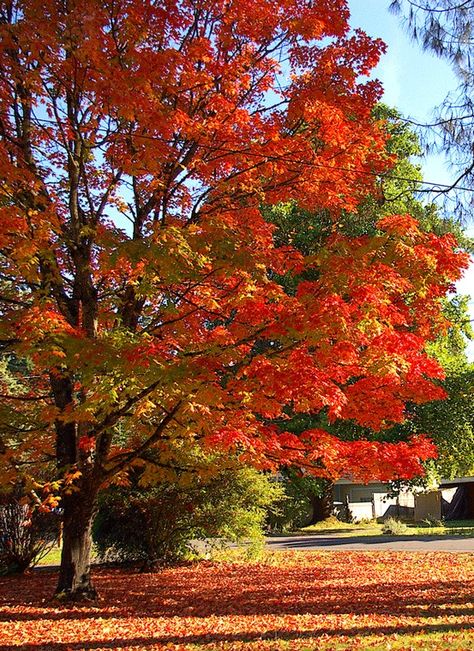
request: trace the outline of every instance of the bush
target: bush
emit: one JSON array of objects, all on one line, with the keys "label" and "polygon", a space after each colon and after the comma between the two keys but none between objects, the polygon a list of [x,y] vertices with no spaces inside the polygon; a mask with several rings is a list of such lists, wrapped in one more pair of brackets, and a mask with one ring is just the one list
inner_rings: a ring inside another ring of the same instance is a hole
[{"label": "bush", "polygon": [[267,520],[270,531],[282,532],[291,531],[307,526],[310,521],[312,510],[310,502],[307,496],[292,489],[295,487],[289,483],[285,482],[280,485],[284,492],[276,507],[268,515]]},{"label": "bush", "polygon": [[400,521],[393,518],[388,518],[383,524],[382,533],[388,535],[402,535],[408,532],[408,528],[406,524]]},{"label": "bush", "polygon": [[445,527],[445,522],[441,519],[436,518],[433,516],[429,516],[423,520],[421,524],[424,526],[432,528],[434,527],[438,528]]},{"label": "bush", "polygon": [[38,563],[40,559],[44,557],[57,542],[59,537],[59,516],[55,513],[41,511],[21,502],[20,498],[10,496],[0,504],[0,574],[22,573],[28,568]]},{"label": "bush", "polygon": [[[283,494],[276,508],[274,507],[267,519],[271,530],[280,532],[293,531],[307,526],[316,522],[314,508],[316,499],[327,497],[328,481],[308,475],[302,475],[296,471],[287,469],[280,479],[280,483]],[[332,512],[332,485],[329,485],[331,497],[327,515]],[[322,513],[322,520],[327,518]]]},{"label": "bush", "polygon": [[151,567],[158,562],[174,561],[189,554],[191,540],[214,539],[236,542],[249,538],[254,552],[256,546],[263,544],[263,528],[267,510],[281,495],[279,484],[253,469],[241,467],[237,469],[226,469],[213,478],[205,481],[196,476],[189,486],[183,486],[178,483],[160,484],[154,487],[145,488],[135,485],[129,488],[113,487],[104,492],[100,499],[98,513],[94,523],[93,534],[97,552],[102,560],[111,560],[141,562],[144,567]]}]

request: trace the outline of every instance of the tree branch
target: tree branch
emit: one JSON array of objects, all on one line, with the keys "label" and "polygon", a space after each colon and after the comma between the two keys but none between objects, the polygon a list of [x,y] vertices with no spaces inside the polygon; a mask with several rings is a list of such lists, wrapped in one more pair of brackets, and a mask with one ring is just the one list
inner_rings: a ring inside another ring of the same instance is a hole
[{"label": "tree branch", "polygon": [[162,433],[178,411],[183,401],[179,400],[170,412],[169,410],[156,428],[151,436],[141,445],[135,450],[125,455],[122,460],[104,472],[105,479],[112,476],[127,466],[133,461],[138,458],[151,446],[160,439]]}]

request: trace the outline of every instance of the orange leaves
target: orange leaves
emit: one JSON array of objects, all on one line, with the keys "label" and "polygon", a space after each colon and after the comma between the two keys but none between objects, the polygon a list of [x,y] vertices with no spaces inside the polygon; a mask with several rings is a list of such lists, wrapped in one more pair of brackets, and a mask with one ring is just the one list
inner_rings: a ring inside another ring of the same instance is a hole
[{"label": "orange leaves", "polygon": [[421,232],[418,226],[417,220],[409,215],[390,215],[385,217],[384,217],[377,222],[377,227],[387,233],[392,233],[400,236],[417,237],[421,236]]},{"label": "orange leaves", "polygon": [[6,648],[26,647],[93,649],[100,651],[117,647],[175,651],[191,651],[197,647],[205,651],[284,651],[376,649],[432,649],[436,650],[470,649],[472,645],[474,569],[472,555],[422,552],[298,552],[272,553],[266,562],[188,564],[147,574],[103,568],[96,571],[96,583],[102,595],[100,603],[90,607],[52,605],[49,600],[55,578],[54,572],[45,570],[21,577],[0,578],[0,639]]},{"label": "orange leaves", "polygon": [[414,437],[408,442],[391,443],[362,440],[356,441],[339,441],[333,436],[331,440],[318,434],[318,438],[325,442],[323,446],[320,442],[316,444],[315,452],[310,454],[322,463],[327,471],[327,476],[337,479],[343,476],[366,482],[375,477],[383,481],[394,479],[409,479],[424,472],[422,462],[437,457],[436,446],[424,436]]},{"label": "orange leaves", "polygon": [[[58,465],[70,467],[93,451],[93,443],[109,436],[120,439],[95,447],[95,455],[156,444],[167,460],[173,445],[192,446],[197,441],[232,449],[258,466],[325,458],[332,477],[350,455],[323,431],[301,440],[288,432],[279,433],[270,421],[284,422],[294,413],[350,419],[378,429],[403,419],[406,401],[419,402],[442,395],[432,382],[441,372],[423,353],[424,344],[445,326],[438,303],[467,261],[452,239],[421,233],[410,216],[384,218],[375,237],[347,238],[338,233],[336,219],[319,243],[317,253],[306,257],[287,241],[279,247],[278,229],[267,221],[264,205],[303,206],[337,217],[341,210],[352,210],[373,188],[374,179],[392,163],[385,149],[386,130],[370,116],[381,90],[377,82],[363,82],[385,47],[361,32],[350,34],[346,0],[218,0],[211,2],[132,0],[122,3],[94,0],[60,6],[56,0],[18,0],[15,15],[0,27],[0,110],[2,117],[0,228],[2,287],[2,336],[14,353],[29,360],[34,387],[23,392],[28,397],[41,396],[38,418],[50,451],[52,426],[75,432],[70,445],[71,459]],[[417,465],[417,450],[410,445],[403,450]],[[95,456],[99,475],[110,462]],[[172,413],[163,433],[160,416]],[[281,284],[281,277],[293,280],[289,292]]]},{"label": "orange leaves", "polygon": [[67,335],[73,335],[77,336],[81,332],[71,326],[60,312],[56,309],[54,305],[39,305],[30,308],[24,315],[17,327],[19,337],[26,340],[30,340],[32,336],[40,338],[44,336]]},{"label": "orange leaves", "polygon": [[[423,461],[437,457],[436,447],[428,437],[420,435],[413,437],[406,442],[389,443],[381,441],[358,440],[354,441],[343,441],[323,429],[308,429],[297,435],[254,420],[252,423],[235,421],[234,425],[228,424],[220,428],[215,423],[215,428],[206,438],[206,443],[212,448],[226,448],[239,452],[241,460],[252,464],[260,468],[276,470],[280,467],[291,465],[303,468],[310,474],[335,480],[344,477],[351,477],[355,480],[366,482],[374,478],[385,481],[396,479],[409,479],[415,476],[424,474]],[[260,403],[250,404],[249,407],[267,414],[269,419],[277,415],[272,412],[272,407],[277,410],[277,403],[267,402],[263,395]]]}]

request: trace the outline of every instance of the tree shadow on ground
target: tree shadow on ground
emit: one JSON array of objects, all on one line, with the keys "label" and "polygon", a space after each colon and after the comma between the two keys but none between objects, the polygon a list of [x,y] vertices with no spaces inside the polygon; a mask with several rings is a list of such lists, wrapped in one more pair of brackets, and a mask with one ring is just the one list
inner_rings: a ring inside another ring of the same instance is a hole
[{"label": "tree shadow on ground", "polygon": [[7,607],[1,615],[2,620],[41,619],[70,619],[115,617],[126,612],[136,616],[169,617],[190,615],[194,617],[208,617],[212,615],[284,615],[305,613],[314,615],[347,614],[405,614],[431,617],[448,614],[469,616],[474,614],[474,579],[437,581],[428,580],[413,582],[392,579],[385,583],[377,582],[362,572],[354,585],[341,583],[341,569],[336,570],[316,568],[314,572],[305,567],[274,568],[260,565],[241,566],[205,564],[196,568],[192,567],[175,572],[171,569],[156,573],[143,574],[132,571],[100,570],[95,580],[103,599],[92,606],[62,605],[49,601],[57,578],[53,572],[14,578],[9,591],[7,578],[0,579],[0,606],[32,606],[38,612],[20,611],[13,612]]},{"label": "tree shadow on ground", "polygon": [[291,532],[284,533],[278,532],[271,532],[265,535],[269,542],[274,538],[299,537],[303,536],[317,539],[328,535],[347,534],[352,534],[358,537],[366,531],[368,530],[363,527],[356,528],[352,526],[350,527],[323,528],[325,530],[320,530],[316,529],[309,531],[302,529]]},{"label": "tree shadow on ground", "polygon": [[[88,621],[107,620],[121,628],[123,620],[132,618],[167,619],[174,628],[179,618],[191,618],[201,621],[208,617],[245,616],[262,617],[262,626],[258,631],[196,634],[191,629],[182,634],[159,635],[139,638],[132,634],[125,640],[117,639],[112,642],[91,640],[74,643],[23,644],[23,651],[56,651],[81,649],[143,647],[168,643],[185,644],[232,642],[255,642],[261,639],[276,639],[289,640],[322,636],[384,634],[471,630],[474,614],[474,575],[464,576],[461,555],[432,555],[447,569],[439,571],[437,580],[431,579],[430,566],[425,563],[414,577],[403,572],[403,565],[378,564],[382,555],[347,554],[346,563],[336,562],[337,554],[327,556],[327,563],[274,567],[262,564],[241,565],[204,563],[165,569],[158,573],[142,574],[135,571],[101,568],[95,573],[95,582],[103,598],[93,606],[59,605],[50,601],[58,576],[52,571],[33,572],[24,577],[0,578],[0,622],[29,622],[31,628],[42,621],[70,627],[76,620],[78,633]],[[270,618],[300,615],[327,617],[315,626],[311,623],[311,630],[279,630],[277,621]],[[332,628],[331,616],[361,616],[360,627],[355,620],[349,629]],[[388,626],[375,622],[370,629],[363,618],[369,616],[387,618]],[[0,646],[1,651],[18,650],[18,646]],[[388,618],[401,618],[397,626],[391,626]],[[434,620],[452,617],[448,624]],[[118,639],[123,635],[123,629],[117,631]],[[393,561],[403,557],[392,554]],[[442,581],[439,576],[443,573],[447,575]],[[461,623],[453,618],[466,619]]]},{"label": "tree shadow on ground", "polygon": [[124,638],[115,638],[111,640],[84,640],[76,642],[57,642],[19,645],[4,645],[0,647],[1,651],[57,651],[77,651],[99,649],[125,649],[137,647],[144,649],[155,645],[180,644],[219,644],[236,642],[241,643],[248,643],[280,640],[285,641],[304,640],[309,639],[316,640],[320,637],[339,637],[342,633],[346,637],[350,638],[371,636],[375,634],[386,635],[403,633],[409,635],[440,633],[471,631],[472,627],[469,623],[455,624],[446,624],[415,625],[405,627],[401,630],[399,625],[379,627],[376,632],[372,627],[355,627],[346,631],[340,629],[323,627],[310,630],[271,629],[264,632],[226,633],[217,633],[198,635],[193,634],[148,636]]}]

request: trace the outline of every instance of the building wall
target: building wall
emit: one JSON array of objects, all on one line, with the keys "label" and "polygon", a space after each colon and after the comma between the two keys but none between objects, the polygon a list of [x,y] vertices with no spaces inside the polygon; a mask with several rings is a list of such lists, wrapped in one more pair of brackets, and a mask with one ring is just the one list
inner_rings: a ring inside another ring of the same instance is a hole
[{"label": "building wall", "polygon": [[441,506],[441,491],[437,490],[426,493],[421,493],[416,495],[414,516],[416,521],[421,521],[427,519],[433,519],[440,520],[442,515]]},{"label": "building wall", "polygon": [[334,487],[334,500],[337,511],[344,512],[344,507],[347,503],[355,520],[370,518],[385,518],[392,517],[420,521],[431,518],[440,520],[442,516],[442,499],[450,502],[457,489],[461,486],[464,493],[465,506],[461,517],[474,520],[474,479],[470,477],[441,481],[441,490],[424,493],[401,492],[397,498],[388,497],[389,484],[375,481],[366,484],[358,484],[345,480],[336,483]]},{"label": "building wall", "polygon": [[386,494],[388,490],[388,484],[380,482],[371,482],[368,484],[353,484],[349,483],[345,484],[340,484],[336,483],[334,487],[334,500],[337,502],[345,502],[347,498],[352,503],[371,502],[374,493],[382,493]]}]

